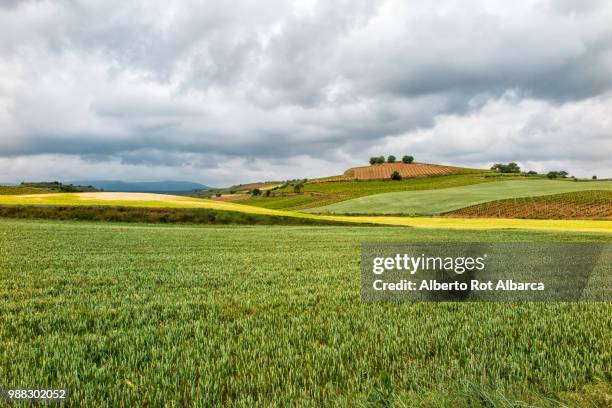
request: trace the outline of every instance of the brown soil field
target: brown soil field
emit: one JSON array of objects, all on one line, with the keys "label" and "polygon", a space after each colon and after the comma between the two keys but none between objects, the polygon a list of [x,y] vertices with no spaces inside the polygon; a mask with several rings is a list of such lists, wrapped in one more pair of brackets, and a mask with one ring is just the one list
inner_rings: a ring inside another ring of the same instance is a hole
[{"label": "brown soil field", "polygon": [[358,167],[350,169],[345,172],[345,176],[351,176],[358,180],[369,180],[390,179],[391,175],[394,171],[398,171],[403,178],[425,177],[432,176],[438,176],[461,173],[463,169],[457,167],[420,163],[415,163],[409,164],[398,162],[400,163],[386,163],[363,167]]},{"label": "brown soil field", "polygon": [[585,219],[612,220],[612,191],[582,191],[544,196],[501,200],[489,202],[468,207],[445,214],[443,215],[449,217],[474,218],[513,218],[536,219]]}]

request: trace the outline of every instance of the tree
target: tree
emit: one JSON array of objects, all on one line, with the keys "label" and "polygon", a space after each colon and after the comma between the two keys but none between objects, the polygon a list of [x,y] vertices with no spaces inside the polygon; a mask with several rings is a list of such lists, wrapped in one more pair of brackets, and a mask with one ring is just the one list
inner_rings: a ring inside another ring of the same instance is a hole
[{"label": "tree", "polygon": [[369,160],[370,165],[373,165],[377,163],[378,159],[377,157],[371,157]]},{"label": "tree", "polygon": [[270,196],[271,192],[271,190],[269,189],[265,191],[265,196],[268,197]]},{"label": "tree", "polygon": [[535,175],[539,174],[535,171],[531,170],[526,173],[528,175]]},{"label": "tree", "polygon": [[557,172],[558,176],[565,178],[568,176],[568,172],[564,171],[559,171]]},{"label": "tree", "polygon": [[385,159],[384,156],[379,156],[377,159],[377,163],[381,164],[385,163]]},{"label": "tree", "polygon": [[251,193],[254,196],[259,196],[261,194],[261,190],[258,188],[254,188]]},{"label": "tree", "polygon": [[410,155],[405,155],[404,157],[403,155],[402,161],[403,163],[410,164],[414,161],[414,157]]},{"label": "tree", "polygon": [[550,179],[554,179],[558,177],[558,173],[555,171],[551,171],[547,173],[547,177]]},{"label": "tree", "polygon": [[594,174],[592,177],[593,180],[596,180],[597,178],[596,174],[595,176]]},{"label": "tree", "polygon": [[393,155],[389,155],[387,159],[387,163],[395,163],[396,159],[397,158]]},{"label": "tree", "polygon": [[401,175],[398,171],[394,171],[391,175],[391,179],[394,180],[402,180],[402,176]]},{"label": "tree", "polygon": [[294,193],[299,193],[297,194],[301,193],[302,189],[302,184],[296,184],[294,187]]},{"label": "tree", "polygon": [[517,163],[513,162],[507,163],[509,164],[495,163],[491,168],[491,170],[494,170],[503,173],[520,173],[520,168]]}]

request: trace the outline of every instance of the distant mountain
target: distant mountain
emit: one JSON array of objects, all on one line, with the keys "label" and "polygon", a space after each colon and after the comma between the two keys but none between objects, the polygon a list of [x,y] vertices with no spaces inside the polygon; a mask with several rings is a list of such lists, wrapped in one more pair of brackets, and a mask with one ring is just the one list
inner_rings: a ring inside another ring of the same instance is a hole
[{"label": "distant mountain", "polygon": [[90,185],[98,189],[101,189],[105,191],[124,192],[187,192],[197,190],[204,190],[211,189],[211,187],[198,183],[183,181],[166,181],[144,182],[126,182],[118,180],[80,180],[76,181],[71,181],[68,183],[88,186]]}]

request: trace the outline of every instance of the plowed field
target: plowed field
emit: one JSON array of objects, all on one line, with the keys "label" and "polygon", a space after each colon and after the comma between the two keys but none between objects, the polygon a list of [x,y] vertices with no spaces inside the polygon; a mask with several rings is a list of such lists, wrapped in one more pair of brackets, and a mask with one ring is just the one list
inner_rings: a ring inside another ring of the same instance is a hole
[{"label": "plowed field", "polygon": [[429,164],[419,163],[408,164],[402,163],[385,163],[371,166],[354,168],[347,171],[351,173],[357,180],[363,180],[390,179],[392,173],[397,170],[403,178],[438,176],[460,173],[462,169],[455,167]]}]

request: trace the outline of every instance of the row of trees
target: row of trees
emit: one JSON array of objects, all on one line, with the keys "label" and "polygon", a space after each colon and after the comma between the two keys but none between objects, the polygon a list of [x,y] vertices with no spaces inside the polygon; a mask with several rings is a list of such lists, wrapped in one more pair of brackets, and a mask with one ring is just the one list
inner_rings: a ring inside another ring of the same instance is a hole
[{"label": "row of trees", "polygon": [[[495,163],[490,169],[503,173],[521,173],[521,170],[517,163],[513,162],[507,163],[509,164]],[[562,178],[566,178],[570,175],[567,171],[561,170],[559,171],[551,171],[546,174],[546,177],[550,179]],[[536,171],[531,170],[523,174],[530,175],[539,175]],[[593,176],[592,179],[596,180],[598,176]]]},{"label": "row of trees", "polygon": [[[394,163],[398,160],[397,159],[394,155],[389,155],[386,160],[384,156],[375,157],[371,157],[369,161],[370,165],[381,164],[386,162],[387,163]],[[408,164],[413,163],[414,159],[414,157],[410,155],[406,155],[402,157],[402,162]]]}]

